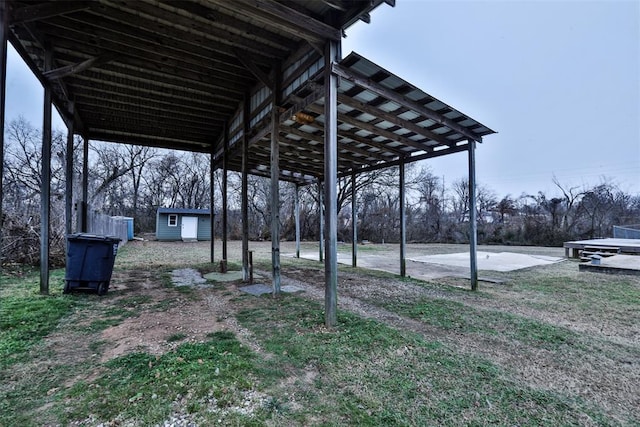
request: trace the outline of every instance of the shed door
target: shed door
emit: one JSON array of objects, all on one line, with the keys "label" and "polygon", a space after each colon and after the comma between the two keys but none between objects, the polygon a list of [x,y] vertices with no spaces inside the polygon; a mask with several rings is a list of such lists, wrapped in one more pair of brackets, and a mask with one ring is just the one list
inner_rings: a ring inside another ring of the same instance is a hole
[{"label": "shed door", "polygon": [[186,217],[182,217],[181,236],[183,240],[192,239],[197,239],[197,235],[198,219],[197,217],[188,217],[184,216]]}]

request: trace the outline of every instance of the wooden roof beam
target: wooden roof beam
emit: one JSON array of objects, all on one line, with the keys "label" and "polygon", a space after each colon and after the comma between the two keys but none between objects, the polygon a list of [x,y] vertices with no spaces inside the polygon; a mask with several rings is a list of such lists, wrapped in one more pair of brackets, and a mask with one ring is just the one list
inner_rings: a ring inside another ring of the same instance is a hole
[{"label": "wooden roof beam", "polygon": [[274,88],[274,83],[267,73],[266,73],[254,62],[249,54],[238,49],[234,49],[234,52],[237,58],[245,67],[249,71],[261,82],[266,86],[270,88]]},{"label": "wooden roof beam", "polygon": [[102,64],[110,61],[113,57],[113,55],[106,54],[99,56],[90,58],[86,60],[79,63],[66,66],[62,67],[49,71],[43,73],[44,77],[45,77],[49,80],[54,80],[66,77],[71,75],[76,74],[88,69]]},{"label": "wooden roof beam", "polygon": [[290,50],[296,49],[296,45],[288,38],[277,33],[269,31],[223,13],[212,8],[208,0],[185,1],[169,0],[150,0],[153,5],[180,15],[188,14],[186,16],[194,22],[198,22],[203,24],[202,28],[219,27],[234,34],[245,37],[247,33],[254,36],[259,40],[265,40],[274,45]]},{"label": "wooden roof beam", "polygon": [[49,2],[13,9],[10,15],[11,25],[22,24],[24,23],[38,21],[57,16],[71,13],[88,9],[90,8],[90,3],[86,1],[58,1],[54,2]]},{"label": "wooden roof beam", "polygon": [[312,93],[303,98],[292,95],[288,97],[285,103],[293,102],[294,104],[287,110],[280,114],[280,123],[284,122],[291,119],[295,114],[303,110],[309,105],[324,97],[324,91],[323,86],[317,86],[312,89]]},{"label": "wooden roof beam", "polygon": [[[167,10],[166,5],[158,6],[156,1],[152,0],[150,5],[147,1],[121,2],[109,0],[101,0],[101,6],[117,9],[120,13],[110,10],[104,12],[105,15],[135,28],[143,27],[144,32],[150,31],[157,36],[165,37],[169,36],[175,38],[177,42],[181,40],[185,43],[192,45],[201,38],[208,40],[207,48],[234,58],[233,47],[253,52],[259,61],[268,65],[274,58],[280,58],[287,54],[288,49],[278,48],[258,40],[248,38],[199,20],[191,16],[186,16],[171,10]],[[152,25],[146,25],[140,20],[150,20]],[[126,35],[130,31],[122,27],[122,33]],[[162,43],[171,43],[168,39]],[[228,3],[235,5],[236,1]]]},{"label": "wooden roof beam", "polygon": [[69,86],[79,92],[80,90],[97,92],[97,97],[110,99],[111,95],[119,96],[125,98],[145,103],[150,102],[156,102],[164,105],[168,107],[181,107],[193,110],[198,110],[206,113],[218,107],[222,109],[228,106],[228,102],[222,101],[215,102],[215,99],[199,99],[191,98],[186,94],[164,94],[158,91],[153,91],[149,90],[136,92],[131,90],[128,86],[110,83],[106,84],[96,79],[83,78],[74,80]]},{"label": "wooden roof beam", "polygon": [[100,39],[99,47],[101,51],[93,56],[98,56],[106,52],[114,53],[117,57],[123,55],[136,57],[164,65],[173,65],[192,70],[201,70],[208,72],[225,73],[225,79],[237,80],[239,78],[251,78],[252,76],[231,52],[229,56],[197,45],[181,46],[171,37],[167,37],[164,44],[158,43],[157,38],[144,40],[136,38],[128,37],[111,29],[95,28],[86,23],[67,19],[59,19],[52,23],[39,23],[39,29],[50,34],[56,34],[55,45],[60,45],[66,48],[77,49],[81,45],[83,51],[90,52],[92,46],[96,49],[94,38]]},{"label": "wooden roof beam", "polygon": [[[341,30],[333,27],[315,19],[312,17],[275,1],[271,0],[235,0],[235,3],[242,3],[249,6],[253,9],[265,12],[294,26],[303,29],[303,32],[309,32],[320,39],[341,40],[342,35]],[[300,33],[293,28],[290,30]]]},{"label": "wooden roof beam", "polygon": [[224,111],[216,110],[203,111],[190,109],[182,107],[180,113],[170,114],[163,106],[156,103],[152,103],[142,106],[138,100],[121,96],[110,95],[100,98],[101,93],[94,91],[76,92],[75,91],[76,109],[81,105],[84,111],[85,107],[94,107],[99,110],[104,111],[121,111],[130,114],[150,114],[158,117],[168,113],[167,120],[174,117],[204,123],[209,123],[213,120],[221,120],[229,116]]},{"label": "wooden roof beam", "polygon": [[478,135],[466,128],[436,112],[425,107],[405,96],[391,90],[370,79],[360,75],[352,70],[334,62],[332,65],[332,72],[338,76],[347,79],[353,83],[401,105],[409,108],[417,113],[435,121],[440,124],[456,131],[477,142],[482,142],[482,137]]},{"label": "wooden roof beam", "polygon": [[[271,9],[284,9],[291,11],[292,15],[281,16],[277,14],[270,13],[246,0],[240,0],[231,2],[227,0],[207,0],[215,4],[218,8],[228,10],[227,14],[241,14],[246,17],[257,21],[268,28],[275,28],[284,33],[300,38],[308,43],[322,54],[322,47],[327,37],[319,35],[301,22],[292,22],[293,17],[300,15],[304,16],[308,19],[318,22],[316,20],[282,5],[271,6]],[[341,37],[341,31],[330,26],[332,33],[332,37]],[[269,9],[269,5],[263,0],[258,2]]]},{"label": "wooden roof beam", "polygon": [[[88,134],[89,138],[115,142],[122,142],[122,140],[117,137],[124,137],[133,138],[134,142],[137,139],[143,140],[164,141],[170,144],[174,143],[179,144],[183,144],[184,147],[194,147],[189,151],[198,151],[203,150],[210,146],[209,143],[178,138],[150,135],[143,133],[120,131],[116,131],[108,129],[96,128],[88,128]],[[168,145],[167,149],[173,145]]]}]

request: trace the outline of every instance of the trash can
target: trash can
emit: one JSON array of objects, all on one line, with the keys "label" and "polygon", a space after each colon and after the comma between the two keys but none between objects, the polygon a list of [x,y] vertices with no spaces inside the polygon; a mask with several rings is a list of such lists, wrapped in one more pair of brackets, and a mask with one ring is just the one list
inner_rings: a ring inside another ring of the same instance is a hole
[{"label": "trash can", "polygon": [[100,295],[105,295],[108,290],[120,239],[115,237],[79,233],[67,236],[67,250],[65,284],[63,293],[68,293],[75,289],[89,289],[94,290]]}]

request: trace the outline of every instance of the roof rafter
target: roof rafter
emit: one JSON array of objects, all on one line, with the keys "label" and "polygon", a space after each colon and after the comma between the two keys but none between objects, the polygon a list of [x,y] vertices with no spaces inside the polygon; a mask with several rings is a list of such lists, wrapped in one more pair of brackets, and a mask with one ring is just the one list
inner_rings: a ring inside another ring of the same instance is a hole
[{"label": "roof rafter", "polygon": [[450,144],[451,142],[439,135],[424,128],[419,126],[411,121],[405,120],[392,113],[388,113],[378,108],[357,100],[355,98],[349,97],[343,94],[338,94],[338,101],[343,104],[361,111],[383,119],[406,129],[418,135],[425,135],[435,141],[445,144]]},{"label": "roof rafter", "polygon": [[[430,147],[427,144],[412,140],[403,136],[376,126],[373,124],[362,121],[343,113],[338,113],[338,120],[384,138],[396,142],[421,150],[429,151]],[[324,107],[314,104],[307,107],[307,110],[320,114],[324,114]]]},{"label": "roof rafter", "polygon": [[[320,143],[317,147],[324,147],[324,132],[321,131],[317,133],[308,133],[292,126],[281,125],[280,127],[282,133],[289,133],[304,139],[316,141]],[[371,152],[366,149],[357,147],[355,145],[346,143],[343,138],[338,135],[339,150],[345,150],[378,160],[388,160],[387,158],[378,152]]]},{"label": "roof rafter", "polygon": [[332,66],[333,73],[375,93],[399,104],[409,108],[417,113],[422,115],[454,130],[478,142],[482,142],[482,137],[474,133],[455,122],[432,110],[416,102],[405,96],[386,88],[373,80],[362,76],[355,72],[339,64],[334,63]]},{"label": "roof rafter", "polygon": [[84,10],[89,9],[90,3],[86,1],[58,1],[41,4],[37,4],[29,6],[24,6],[20,8],[15,8],[10,12],[11,25],[22,24],[24,23],[37,21],[62,15]]},{"label": "roof rafter", "polygon": [[[172,35],[176,39],[189,44],[196,42],[199,46],[204,46],[233,58],[233,47],[252,52],[261,63],[269,64],[272,59],[286,54],[287,49],[270,45],[260,40],[248,38],[210,24],[202,22],[195,17],[172,12],[163,7],[159,7],[155,4],[151,4],[138,0],[134,2],[113,2],[109,0],[101,0],[101,4],[114,9],[108,14],[119,22],[125,23],[129,26],[137,27],[143,25],[147,32],[151,32],[160,35]],[[214,43],[202,43],[206,40]]]},{"label": "roof rafter", "polygon": [[44,77],[50,80],[54,80],[66,77],[74,74],[79,73],[92,67],[100,65],[109,61],[113,58],[114,55],[106,54],[99,56],[90,58],[79,63],[66,66],[58,68],[53,70],[47,71],[43,73]]},{"label": "roof rafter", "polygon": [[315,19],[310,16],[285,5],[272,0],[235,0],[235,2],[249,4],[257,10],[261,10],[272,16],[285,21],[291,25],[300,27],[306,32],[310,32],[322,39],[340,40],[342,36],[341,30],[333,27]]},{"label": "roof rafter", "polygon": [[264,72],[253,60],[249,54],[238,49],[234,49],[234,52],[239,61],[261,82],[268,87],[274,87],[274,83],[267,73]]},{"label": "roof rafter", "polygon": [[356,171],[351,171],[338,173],[338,178],[350,177],[354,172],[359,173],[364,173],[399,165],[402,161],[405,163],[411,163],[417,161],[429,159],[460,152],[468,151],[468,144],[463,144],[465,145],[456,146],[452,148],[444,149],[414,156],[409,156],[390,162],[373,165],[359,169]]}]

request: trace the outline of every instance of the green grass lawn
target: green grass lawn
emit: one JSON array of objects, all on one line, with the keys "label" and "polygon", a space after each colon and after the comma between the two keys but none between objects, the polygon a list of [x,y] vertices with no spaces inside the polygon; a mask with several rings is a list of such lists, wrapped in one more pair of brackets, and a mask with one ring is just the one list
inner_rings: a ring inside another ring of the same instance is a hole
[{"label": "green grass lawn", "polygon": [[[173,288],[167,275],[175,258],[148,266],[133,244],[120,252],[116,272],[125,286],[102,297],[90,294],[62,294],[64,270],[52,271],[51,296],[38,295],[38,271],[2,272],[0,290],[0,426],[85,425],[160,425],[174,417],[184,417],[196,425],[448,426],[508,425],[513,426],[627,426],[640,425],[640,411],[625,402],[613,407],[597,396],[599,386],[624,394],[625,386],[631,394],[640,372],[638,340],[591,331],[589,325],[607,321],[611,330],[621,329],[633,336],[640,306],[640,281],[636,279],[578,275],[567,265],[513,273],[509,286],[484,286],[480,293],[358,269],[356,274],[363,284],[380,283],[395,287],[410,285],[428,292],[420,297],[383,298],[374,293],[361,296],[364,302],[413,323],[412,329],[401,328],[382,319],[365,318],[341,309],[335,329],[324,328],[322,303],[303,294],[256,297],[237,291],[234,284],[222,284],[203,289]],[[114,345],[106,332],[127,322],[143,323],[146,316],[180,307],[187,311],[212,301],[224,301],[222,312],[212,313],[211,325],[231,317],[236,329],[219,329],[197,338],[186,332],[167,330],[162,335],[165,351],[153,354],[141,347],[105,360],[104,353]],[[528,366],[543,356],[557,365],[551,367],[581,382],[579,365],[590,362],[595,370],[602,366],[614,367],[610,384],[591,384],[593,393],[572,393],[531,380],[513,364],[462,344],[493,342],[504,357],[518,355],[528,370],[543,372],[546,366]],[[301,277],[322,277],[322,266],[308,260],[286,260],[284,274],[295,267]],[[201,271],[216,269],[199,258],[192,265]],[[551,321],[566,312],[567,322]],[[338,294],[353,297],[345,287]],[[268,265],[261,258],[256,265]]]}]

